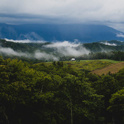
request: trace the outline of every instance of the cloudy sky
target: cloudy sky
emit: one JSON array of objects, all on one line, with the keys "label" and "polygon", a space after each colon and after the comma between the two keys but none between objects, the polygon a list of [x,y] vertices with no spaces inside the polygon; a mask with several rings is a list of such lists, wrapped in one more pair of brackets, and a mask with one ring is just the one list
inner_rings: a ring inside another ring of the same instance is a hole
[{"label": "cloudy sky", "polygon": [[0,22],[13,23],[91,23],[106,24],[113,27],[123,30],[124,16],[124,0],[0,0]]}]

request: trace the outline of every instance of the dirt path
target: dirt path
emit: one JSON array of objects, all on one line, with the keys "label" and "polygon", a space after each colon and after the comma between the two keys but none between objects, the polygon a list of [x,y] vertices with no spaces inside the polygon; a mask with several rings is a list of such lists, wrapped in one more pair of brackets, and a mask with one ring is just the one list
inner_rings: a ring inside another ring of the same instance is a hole
[{"label": "dirt path", "polygon": [[91,72],[97,74],[99,75],[106,74],[109,72],[113,73],[117,73],[120,69],[124,68],[124,62],[120,62],[120,63],[113,64],[101,69],[98,69]]}]

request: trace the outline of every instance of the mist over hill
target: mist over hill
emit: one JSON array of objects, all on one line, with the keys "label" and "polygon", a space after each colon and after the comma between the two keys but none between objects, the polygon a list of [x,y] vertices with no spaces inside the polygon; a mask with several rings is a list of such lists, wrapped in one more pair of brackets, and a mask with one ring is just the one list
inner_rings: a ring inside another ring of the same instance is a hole
[{"label": "mist over hill", "polygon": [[[110,54],[113,54],[112,51],[117,52],[119,51],[124,52],[124,42],[120,41],[112,40],[114,41],[103,41],[90,43],[72,42],[67,41],[59,42],[50,42],[38,41],[36,42],[28,40],[11,40],[5,39],[7,40],[0,40],[0,55],[4,57],[15,58],[21,58],[37,60],[48,61],[70,60],[73,56],[74,57],[77,59],[88,59],[92,58],[93,59],[98,57],[93,57],[98,53],[102,53],[105,55],[99,55],[100,58],[104,58]],[[121,56],[118,52],[118,55],[116,56]],[[122,56],[122,58],[124,58],[123,55]]]},{"label": "mist over hill", "polygon": [[103,25],[84,24],[28,24],[16,25],[4,24],[0,24],[0,38],[4,39],[5,38],[17,40],[22,40],[26,39],[33,40],[37,40],[50,41],[48,42],[55,41],[63,41],[65,40],[73,42],[73,41],[77,40],[81,42],[94,42],[104,40],[124,40],[124,33],[107,26]]}]

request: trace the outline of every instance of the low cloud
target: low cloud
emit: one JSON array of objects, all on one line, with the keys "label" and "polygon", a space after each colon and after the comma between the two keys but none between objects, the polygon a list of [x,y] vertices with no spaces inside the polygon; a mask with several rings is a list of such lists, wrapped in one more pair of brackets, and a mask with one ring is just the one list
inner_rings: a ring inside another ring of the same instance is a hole
[{"label": "low cloud", "polygon": [[47,48],[54,48],[55,51],[59,54],[66,56],[72,56],[77,57],[85,54],[89,54],[91,52],[88,50],[79,43],[73,42],[75,43],[67,42],[69,41],[64,41],[62,42],[57,42],[44,46]]},{"label": "low cloud", "polygon": [[46,47],[51,48],[55,48],[68,47],[77,47],[81,44],[79,43],[75,43],[77,42],[72,43],[67,41],[62,41],[64,42],[55,42],[51,44],[47,45],[46,46]]},{"label": "low cloud", "polygon": [[58,61],[60,59],[55,56],[51,54],[46,53],[44,52],[36,51],[34,55],[35,58],[41,60],[39,59],[47,60],[51,60]]},{"label": "low cloud", "polygon": [[29,58],[33,58],[41,60],[52,60],[57,61],[60,59],[55,56],[51,54],[48,54],[44,52],[40,52],[39,50],[35,51],[34,54],[27,53],[19,52],[16,51],[11,48],[0,47],[0,53],[1,53],[8,56],[13,56],[22,57]]},{"label": "low cloud", "polygon": [[9,39],[5,38],[5,40],[9,42],[20,43],[37,43],[35,42],[40,43],[45,43],[45,41],[40,41],[42,40],[37,41],[33,41],[32,39],[32,41],[28,39],[24,40],[17,40]]},{"label": "low cloud", "polygon": [[87,50],[83,47],[82,47],[78,49],[70,47],[64,47],[66,48],[62,48],[58,49],[57,47],[57,51],[61,54],[65,56],[72,56],[77,57],[82,55],[87,54],[90,52]]},{"label": "low cloud", "polygon": [[114,43],[102,42],[100,43],[110,46],[116,46],[118,45]]},{"label": "low cloud", "polygon": [[124,38],[124,34],[120,33],[115,35],[118,37],[120,37]]},{"label": "low cloud", "polygon": [[[47,61],[47,60],[60,61],[58,60],[62,57],[77,57],[81,56],[85,54],[89,54],[91,52],[88,50],[84,47],[83,48],[83,44],[82,44],[75,42],[72,43],[68,41],[64,41],[62,42],[53,42],[49,44],[42,46],[41,48],[34,51],[31,52],[33,53],[26,52],[16,51],[9,47],[8,48],[0,46],[0,53],[8,56],[13,56],[29,58],[34,59],[42,60]],[[19,43],[30,43],[33,41],[27,40],[23,40],[19,41],[15,40],[5,40],[9,42],[9,41]],[[37,42],[32,42],[35,43],[39,43]]]},{"label": "low cloud", "polygon": [[14,51],[12,48],[10,48],[0,47],[0,53],[7,55],[10,55],[22,57],[22,56],[25,57],[29,57],[29,55],[25,53],[19,52]]}]

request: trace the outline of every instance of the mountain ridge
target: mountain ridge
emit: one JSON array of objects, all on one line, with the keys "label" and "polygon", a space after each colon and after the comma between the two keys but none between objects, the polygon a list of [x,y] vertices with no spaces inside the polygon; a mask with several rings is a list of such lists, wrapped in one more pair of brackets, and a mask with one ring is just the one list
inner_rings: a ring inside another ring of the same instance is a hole
[{"label": "mountain ridge", "polygon": [[118,37],[117,34],[121,34],[124,35],[124,33],[122,32],[107,26],[103,25],[84,24],[27,24],[17,25],[3,24],[4,23],[0,24],[0,37],[1,39],[8,38],[6,39],[22,40],[26,39],[33,40],[42,40],[51,42],[52,41],[63,41],[65,40],[73,42],[75,39],[81,42],[92,42],[104,40],[120,40],[124,41],[124,37]]},{"label": "mountain ridge", "polygon": [[[71,60],[71,58],[76,58],[77,60],[88,59],[110,59],[119,60],[124,60],[124,42],[119,41],[105,41],[105,43],[107,42],[108,44],[104,44],[104,41],[99,42],[85,43],[75,43],[66,41],[62,42],[25,42],[25,44],[22,40],[22,42],[3,40],[1,38],[0,43],[0,56],[2,56],[6,58],[19,58],[28,61],[32,60],[35,61],[59,61]],[[114,42],[115,46],[112,45],[110,44]],[[118,43],[120,42],[120,44]]]}]

